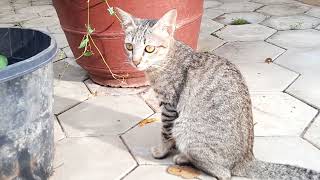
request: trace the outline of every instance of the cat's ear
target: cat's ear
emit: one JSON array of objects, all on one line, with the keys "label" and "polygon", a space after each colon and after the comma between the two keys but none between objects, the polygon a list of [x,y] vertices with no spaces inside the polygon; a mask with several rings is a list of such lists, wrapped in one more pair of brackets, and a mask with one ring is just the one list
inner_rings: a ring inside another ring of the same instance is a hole
[{"label": "cat's ear", "polygon": [[159,34],[173,36],[176,27],[177,11],[176,9],[172,9],[162,16],[158,21],[152,28],[152,29],[155,34]]},{"label": "cat's ear", "polygon": [[119,8],[116,8],[117,13],[119,14],[119,18],[120,18],[122,22],[121,23],[122,27],[125,32],[128,32],[136,28],[137,26],[135,22],[135,18],[131,15],[123,10]]}]

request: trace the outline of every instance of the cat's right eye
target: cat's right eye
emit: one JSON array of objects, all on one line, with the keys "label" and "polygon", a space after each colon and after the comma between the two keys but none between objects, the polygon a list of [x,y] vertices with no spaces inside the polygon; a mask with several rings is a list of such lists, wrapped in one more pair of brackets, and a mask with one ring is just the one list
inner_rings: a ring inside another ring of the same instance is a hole
[{"label": "cat's right eye", "polygon": [[134,50],[133,49],[133,45],[130,43],[125,43],[126,49],[130,51]]}]

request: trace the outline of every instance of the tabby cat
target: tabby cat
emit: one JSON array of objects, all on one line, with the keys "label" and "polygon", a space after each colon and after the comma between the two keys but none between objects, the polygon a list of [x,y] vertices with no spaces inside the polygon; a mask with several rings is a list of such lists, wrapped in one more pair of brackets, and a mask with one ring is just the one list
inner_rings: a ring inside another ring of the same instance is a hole
[{"label": "tabby cat", "polygon": [[176,10],[169,11],[159,20],[139,19],[120,9],[116,9],[122,20],[122,25],[125,32],[125,47],[130,63],[139,70],[144,71],[159,100],[162,111],[161,117],[162,123],[162,143],[151,149],[153,156],[158,159],[166,157],[175,146],[180,154],[174,156],[173,161],[180,165],[190,163],[209,174],[221,180],[230,180],[232,175],[258,179],[307,179],[320,180],[320,173],[315,171],[299,167],[265,162],[255,159],[253,152],[254,129],[253,127],[252,106],[247,86],[242,75],[233,63],[207,52],[196,53],[187,45],[174,39],[177,14]]}]

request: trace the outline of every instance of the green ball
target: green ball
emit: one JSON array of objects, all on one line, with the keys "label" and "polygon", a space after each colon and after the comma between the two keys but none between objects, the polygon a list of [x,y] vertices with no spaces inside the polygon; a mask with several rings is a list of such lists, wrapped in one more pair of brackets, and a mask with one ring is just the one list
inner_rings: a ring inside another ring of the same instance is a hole
[{"label": "green ball", "polygon": [[0,70],[4,69],[7,65],[8,67],[8,61],[7,57],[3,56],[4,55],[0,55]]}]

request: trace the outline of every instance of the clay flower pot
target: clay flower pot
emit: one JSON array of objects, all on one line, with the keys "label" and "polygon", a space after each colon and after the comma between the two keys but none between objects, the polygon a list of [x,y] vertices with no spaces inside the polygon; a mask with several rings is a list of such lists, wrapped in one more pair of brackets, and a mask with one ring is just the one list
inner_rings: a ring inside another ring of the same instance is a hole
[{"label": "clay flower pot", "polygon": [[[138,71],[128,64],[127,57],[124,51],[124,35],[119,22],[115,16],[110,16],[107,11],[107,7],[105,3],[100,0],[90,0],[90,24],[95,30],[92,36],[114,74],[126,76],[126,84],[122,84],[117,80],[115,80],[101,59],[98,52],[93,48],[94,55],[89,57],[83,57],[77,60],[78,64],[88,71],[90,78],[95,82],[102,85],[106,85],[116,87],[135,87],[147,85],[143,72]],[[118,7],[128,12],[137,17],[142,18],[158,19],[167,11],[175,8],[178,12],[178,27],[175,35],[176,39],[183,41],[195,49],[197,45],[197,42],[200,26],[203,9],[203,0],[159,0],[155,1],[145,0],[107,0],[111,7]],[[87,16],[87,0],[53,0],[53,4],[57,12],[61,24],[73,53],[77,58],[81,55],[83,50],[77,48],[86,32]]]}]

